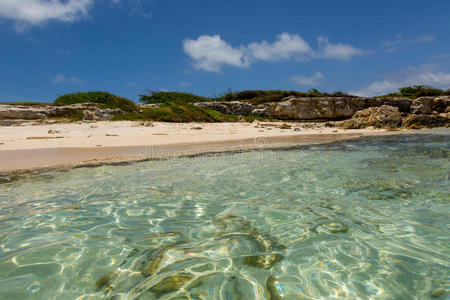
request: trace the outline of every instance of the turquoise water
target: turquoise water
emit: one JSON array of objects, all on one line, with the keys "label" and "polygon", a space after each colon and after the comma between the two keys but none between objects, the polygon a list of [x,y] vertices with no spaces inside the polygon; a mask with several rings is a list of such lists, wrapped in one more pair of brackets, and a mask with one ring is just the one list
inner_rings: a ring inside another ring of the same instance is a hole
[{"label": "turquoise water", "polygon": [[78,169],[0,185],[0,299],[363,299],[449,299],[450,224],[449,220],[450,130],[435,130],[424,134],[367,138],[337,143],[304,147],[282,151],[259,151],[149,162],[123,166]]}]

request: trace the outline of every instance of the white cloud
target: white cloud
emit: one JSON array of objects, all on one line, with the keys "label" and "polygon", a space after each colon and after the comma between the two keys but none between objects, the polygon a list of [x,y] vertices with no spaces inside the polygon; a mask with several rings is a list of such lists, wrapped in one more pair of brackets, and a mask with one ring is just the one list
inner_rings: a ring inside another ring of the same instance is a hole
[{"label": "white cloud", "polygon": [[66,76],[62,74],[58,74],[53,77],[52,80],[53,83],[61,83],[80,84],[84,84],[84,81],[79,78],[75,77]]},{"label": "white cloud", "polygon": [[352,46],[348,44],[340,43],[334,43],[336,44],[331,43],[327,37],[321,36],[317,38],[318,42],[318,47],[319,47],[317,55],[320,57],[328,58],[345,60],[349,60],[352,56],[359,55],[363,54],[363,51]]},{"label": "white cloud", "polygon": [[296,57],[300,58],[306,55],[311,55],[312,50],[308,43],[302,39],[299,35],[295,34],[292,35],[288,33],[283,33],[278,35],[276,41],[272,43],[267,42],[265,40],[259,43],[255,42],[248,44],[248,51],[247,55],[253,59],[256,60],[273,61],[290,59],[292,57]]},{"label": "white cloud", "polygon": [[436,38],[435,36],[431,35],[422,35],[417,37],[412,41],[415,43],[426,43],[434,41]]},{"label": "white cloud", "polygon": [[406,39],[401,34],[397,34],[395,38],[393,39],[382,39],[382,43],[381,47],[385,49],[383,50],[388,53],[393,53],[397,51],[401,48],[410,46],[416,44],[424,43],[428,43],[433,41],[437,38],[435,36],[428,34],[420,35],[412,38]]},{"label": "white cloud", "polygon": [[314,75],[310,76],[292,76],[289,80],[299,85],[306,86],[311,86],[320,84],[324,77],[322,73],[317,71]]},{"label": "white cloud", "polygon": [[418,85],[428,85],[437,88],[446,89],[450,89],[450,73],[440,72],[434,72],[429,70],[413,69],[408,69],[404,75],[395,78],[382,80],[373,82],[373,83],[361,89],[354,91],[349,91],[350,94],[361,96],[375,96],[393,92],[397,92],[399,88],[407,86]]},{"label": "white cloud", "polygon": [[277,61],[293,59],[327,58],[334,59],[349,60],[352,56],[363,54],[363,51],[348,44],[337,43],[337,44],[330,43],[326,37],[319,37],[319,49],[315,52],[306,41],[296,34],[281,33],[274,42],[270,43],[268,41],[256,42],[251,42],[246,46],[242,45],[234,47],[226,42],[218,35],[203,35],[195,39],[185,39],[183,42],[183,50],[193,61],[195,68],[207,71],[219,72],[224,65],[229,65],[237,67],[247,67],[252,63],[259,61]]},{"label": "white cloud", "polygon": [[183,48],[185,53],[193,59],[195,68],[207,71],[219,72],[223,64],[224,65],[230,65],[240,67],[244,67],[248,65],[248,62],[244,54],[245,50],[242,47],[234,48],[221,39],[220,35],[207,36],[209,35],[204,35],[195,40],[187,39],[183,40]]},{"label": "white cloud", "polygon": [[36,25],[51,20],[56,20],[66,22],[72,22],[83,16],[87,16],[87,10],[94,0],[69,0],[65,1],[59,0],[0,0],[0,17],[6,18],[16,21],[16,27],[19,31],[29,25]]}]

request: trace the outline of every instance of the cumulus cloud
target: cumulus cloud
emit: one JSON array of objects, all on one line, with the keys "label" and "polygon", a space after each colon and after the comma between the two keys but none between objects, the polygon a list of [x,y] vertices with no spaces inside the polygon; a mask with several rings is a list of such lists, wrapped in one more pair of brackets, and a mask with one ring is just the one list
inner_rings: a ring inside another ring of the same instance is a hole
[{"label": "cumulus cloud", "polygon": [[15,20],[17,29],[22,29],[28,25],[36,25],[51,20],[56,20],[66,22],[72,22],[81,17],[87,16],[88,9],[92,4],[94,0],[69,0],[65,1],[61,0],[0,0],[0,17]]},{"label": "cumulus cloud", "polygon": [[319,48],[317,54],[320,57],[335,59],[348,60],[355,55],[359,55],[363,54],[363,51],[352,46],[348,44],[340,43],[331,43],[327,37],[321,36],[317,38],[318,42],[318,46]]},{"label": "cumulus cloud", "polygon": [[361,96],[375,96],[398,91],[399,88],[407,86],[418,85],[428,85],[437,88],[446,89],[450,89],[450,73],[440,72],[435,72],[428,70],[410,69],[404,73],[408,73],[395,78],[376,81],[361,89],[354,91],[349,91],[350,94]]},{"label": "cumulus cloud", "polygon": [[230,65],[240,67],[244,67],[248,65],[248,60],[244,54],[245,50],[243,47],[234,48],[224,41],[223,41],[219,35],[211,35],[213,36],[204,35],[195,40],[187,39],[183,40],[183,48],[185,53],[193,59],[195,68],[210,71],[219,72],[223,65]]},{"label": "cumulus cloud", "polygon": [[302,39],[299,35],[295,34],[283,33],[278,35],[276,41],[270,43],[265,40],[259,43],[255,42],[249,44],[247,48],[247,55],[253,59],[256,60],[273,61],[291,59],[289,58],[294,57],[301,58],[307,55],[311,55],[312,50],[308,43]]},{"label": "cumulus cloud", "polygon": [[337,43],[337,44],[330,43],[326,37],[318,37],[319,46],[317,51],[313,50],[310,45],[297,34],[282,33],[276,37],[276,40],[272,42],[265,41],[257,42],[252,42],[245,46],[241,45],[235,47],[229,44],[218,35],[203,35],[195,39],[185,39],[183,42],[183,50],[193,61],[195,68],[207,71],[219,72],[224,65],[229,65],[237,67],[247,67],[252,63],[259,61],[277,61],[293,59],[297,59],[304,60],[316,58],[325,58],[347,60],[356,55],[360,55],[364,52],[348,44]]},{"label": "cumulus cloud", "polygon": [[52,80],[53,83],[63,83],[78,84],[82,84],[85,82],[79,78],[70,76],[66,76],[62,74],[58,74],[53,77]]},{"label": "cumulus cloud", "polygon": [[289,80],[298,85],[307,86],[312,86],[320,84],[324,77],[322,73],[317,71],[316,73],[311,76],[292,76]]}]

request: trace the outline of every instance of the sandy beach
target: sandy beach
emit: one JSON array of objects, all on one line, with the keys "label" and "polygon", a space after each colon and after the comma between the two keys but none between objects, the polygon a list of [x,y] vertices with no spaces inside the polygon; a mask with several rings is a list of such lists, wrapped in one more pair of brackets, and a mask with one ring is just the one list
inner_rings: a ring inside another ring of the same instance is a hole
[{"label": "sandy beach", "polygon": [[379,129],[344,130],[312,123],[305,124],[281,122],[259,123],[166,123],[156,122],[147,127],[138,122],[121,122],[63,123],[44,125],[33,125],[0,127],[0,171],[13,171],[26,169],[97,164],[104,162],[116,162],[138,160],[150,158],[167,158],[178,155],[189,155],[210,152],[278,148],[305,144],[329,142],[369,135],[380,135],[393,133]]}]

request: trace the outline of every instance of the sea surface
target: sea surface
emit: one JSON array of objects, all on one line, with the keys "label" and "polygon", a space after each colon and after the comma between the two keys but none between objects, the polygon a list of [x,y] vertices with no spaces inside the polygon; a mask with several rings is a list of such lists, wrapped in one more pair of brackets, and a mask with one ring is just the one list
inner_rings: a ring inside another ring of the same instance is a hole
[{"label": "sea surface", "polygon": [[305,146],[286,150],[268,150],[153,161],[122,166],[108,166],[50,173],[0,185],[0,299],[297,299],[450,299],[450,129],[440,129],[418,134],[365,138],[322,145]]}]

